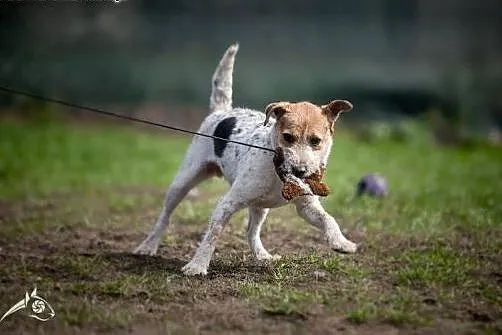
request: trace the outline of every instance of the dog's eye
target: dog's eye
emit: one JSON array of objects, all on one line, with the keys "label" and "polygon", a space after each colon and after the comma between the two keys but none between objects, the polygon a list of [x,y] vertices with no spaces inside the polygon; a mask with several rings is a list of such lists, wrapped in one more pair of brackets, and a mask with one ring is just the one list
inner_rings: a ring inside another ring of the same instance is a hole
[{"label": "dog's eye", "polygon": [[321,140],[319,137],[314,136],[310,138],[310,144],[313,146],[318,146],[320,144]]},{"label": "dog's eye", "polygon": [[288,133],[283,133],[283,138],[286,142],[291,143],[295,142],[295,137],[292,135]]}]

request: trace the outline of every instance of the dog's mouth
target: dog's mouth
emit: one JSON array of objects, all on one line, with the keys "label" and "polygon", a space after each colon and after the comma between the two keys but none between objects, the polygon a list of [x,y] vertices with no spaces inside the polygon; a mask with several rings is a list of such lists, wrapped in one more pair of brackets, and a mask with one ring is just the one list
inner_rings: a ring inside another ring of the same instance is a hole
[{"label": "dog's mouth", "polygon": [[284,152],[282,148],[279,147],[275,149],[275,154],[273,158],[273,161],[276,172],[280,179],[284,182],[287,175],[292,175],[300,179],[305,179],[308,175],[308,171],[304,168],[300,168],[287,164],[286,163]]},{"label": "dog's mouth", "polygon": [[284,155],[283,149],[279,147],[275,149],[275,154],[273,158],[273,162],[276,172],[280,179],[284,182],[285,180],[285,176],[286,176],[288,172],[284,165],[285,158]]},{"label": "dog's mouth", "polygon": [[301,179],[305,178],[308,174],[306,169],[302,168],[292,167],[291,172],[294,176]]}]

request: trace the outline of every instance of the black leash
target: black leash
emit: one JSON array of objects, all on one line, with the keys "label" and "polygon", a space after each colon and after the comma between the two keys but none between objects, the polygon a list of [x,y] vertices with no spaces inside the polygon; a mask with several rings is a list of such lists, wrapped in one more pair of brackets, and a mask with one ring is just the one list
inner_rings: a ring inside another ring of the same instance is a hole
[{"label": "black leash", "polygon": [[275,153],[275,150],[268,148],[247,143],[223,138],[216,136],[192,131],[181,128],[168,125],[146,120],[136,118],[107,111],[91,107],[79,105],[61,100],[46,97],[6,87],[0,85],[0,91],[2,91],[10,94],[23,96],[38,100],[57,104],[69,107],[92,112],[99,114],[110,116],[127,120],[145,124],[168,129],[177,131],[189,134],[196,135],[228,142],[263,150]]}]

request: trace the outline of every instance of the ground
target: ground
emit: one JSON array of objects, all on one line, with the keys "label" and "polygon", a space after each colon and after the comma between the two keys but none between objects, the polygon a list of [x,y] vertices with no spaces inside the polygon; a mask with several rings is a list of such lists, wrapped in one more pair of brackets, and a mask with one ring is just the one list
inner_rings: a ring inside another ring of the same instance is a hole
[{"label": "ground", "polygon": [[[411,334],[502,334],[502,154],[500,149],[487,147],[441,148],[420,143],[362,142],[342,130],[336,139],[326,180],[334,192],[322,201],[349,237],[361,245],[357,254],[347,255],[331,252],[323,243],[319,232],[302,221],[291,207],[272,210],[262,233],[264,245],[272,252],[283,256],[280,261],[261,263],[251,260],[245,236],[245,211],[236,215],[225,229],[206,277],[185,277],[179,269],[192,257],[214,203],[227,187],[223,181],[215,179],[200,186],[198,195],[187,198],[177,210],[156,257],[132,255],[131,251],[145,237],[159,212],[165,188],[173,177],[189,143],[189,138],[118,124],[81,123],[57,120],[28,121],[10,118],[0,123],[0,315],[35,287],[55,310],[55,318],[45,322],[36,321],[20,311],[0,322],[0,334],[61,334],[256,333]],[[378,172],[389,178],[390,196],[384,199],[352,198],[358,178],[367,172]]]}]

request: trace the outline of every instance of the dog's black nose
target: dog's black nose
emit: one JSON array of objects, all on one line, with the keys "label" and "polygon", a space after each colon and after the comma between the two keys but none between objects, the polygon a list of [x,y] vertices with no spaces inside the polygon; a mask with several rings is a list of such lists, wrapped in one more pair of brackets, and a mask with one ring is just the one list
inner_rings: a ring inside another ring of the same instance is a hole
[{"label": "dog's black nose", "polygon": [[301,178],[305,176],[307,170],[306,167],[293,167],[292,172],[296,177]]}]

